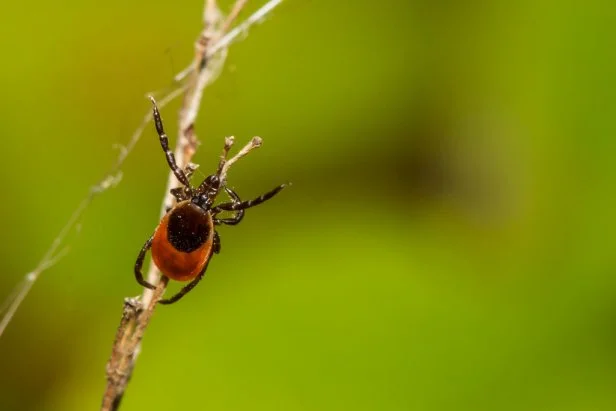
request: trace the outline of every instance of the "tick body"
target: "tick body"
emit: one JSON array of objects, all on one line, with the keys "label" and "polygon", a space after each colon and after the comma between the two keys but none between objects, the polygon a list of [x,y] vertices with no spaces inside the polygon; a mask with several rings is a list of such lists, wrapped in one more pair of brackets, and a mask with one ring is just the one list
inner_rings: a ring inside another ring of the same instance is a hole
[{"label": "tick body", "polygon": [[[227,143],[216,174],[210,175],[197,187],[191,186],[189,179],[193,169],[182,170],[175,162],[174,154],[169,150],[168,141],[158,109],[152,98],[154,122],[168,165],[182,186],[172,189],[171,193],[178,203],[166,213],[153,234],[144,244],[137,258],[134,269],[136,280],[143,286],[150,289],[156,288],[144,279],[141,270],[147,251],[151,249],[153,262],[165,276],[178,281],[191,281],[182,290],[170,298],[158,301],[162,304],[170,304],[179,300],[201,280],[213,255],[220,252],[220,238],[215,228],[218,225],[237,225],[244,218],[244,210],[267,201],[283,189],[286,185],[281,185],[253,200],[242,201],[236,192],[227,186],[222,175],[228,151],[232,143]],[[213,205],[220,191],[224,191],[231,201]],[[223,218],[217,216],[223,212],[231,212],[230,216]]]},{"label": "tick body", "polygon": [[165,215],[154,233],[151,250],[153,261],[163,274],[174,280],[181,281],[191,280],[199,275],[211,254],[214,236],[214,226],[211,214],[187,200],[178,204]]}]

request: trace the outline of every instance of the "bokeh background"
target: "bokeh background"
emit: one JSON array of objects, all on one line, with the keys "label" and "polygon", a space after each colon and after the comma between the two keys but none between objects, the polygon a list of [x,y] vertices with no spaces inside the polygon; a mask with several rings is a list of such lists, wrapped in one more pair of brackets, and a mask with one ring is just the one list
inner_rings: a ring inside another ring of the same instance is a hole
[{"label": "bokeh background", "polygon": [[[543,0],[467,2],[289,0],[231,50],[222,77],[207,90],[196,130],[203,143],[194,161],[201,164],[200,178],[214,167],[225,135],[235,135],[239,143],[260,134],[265,145],[232,168],[230,181],[244,198],[254,196],[289,180],[294,185],[267,204],[249,211],[241,226],[220,228],[223,252],[215,258],[203,283],[177,305],[159,308],[145,337],[143,350],[123,402],[122,410],[616,410],[615,150],[616,118],[614,41],[615,9],[610,3]],[[190,62],[202,12],[202,1],[108,0],[104,2],[67,0],[62,2],[5,2],[0,13],[0,129],[2,156],[0,295],[2,299],[38,261],[86,192],[111,166],[118,154],[115,144],[125,144],[149,106],[145,93],[171,87],[173,74]],[[125,164],[122,184],[93,201],[70,240],[70,254],[41,277],[0,340],[0,410],[97,410],[105,384],[105,368],[125,297],[141,293],[131,270],[141,245],[155,227],[168,173],[153,127],[149,127]],[[168,130],[175,136],[178,102],[163,109]],[[252,0],[243,17],[263,3]]]}]

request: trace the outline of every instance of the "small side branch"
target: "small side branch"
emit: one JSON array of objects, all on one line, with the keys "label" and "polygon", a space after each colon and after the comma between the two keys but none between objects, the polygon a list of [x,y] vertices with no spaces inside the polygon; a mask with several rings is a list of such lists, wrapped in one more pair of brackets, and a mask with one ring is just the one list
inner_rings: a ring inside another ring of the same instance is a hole
[{"label": "small side branch", "polygon": [[225,144],[225,148],[223,154],[222,160],[219,166],[220,170],[220,178],[223,183],[226,181],[228,171],[233,164],[241,158],[245,156],[254,149],[258,148],[262,145],[262,141],[261,137],[256,136],[251,139],[251,141],[247,144],[234,156],[230,159],[226,160],[226,156],[230,147],[233,143],[233,137],[227,137]]}]

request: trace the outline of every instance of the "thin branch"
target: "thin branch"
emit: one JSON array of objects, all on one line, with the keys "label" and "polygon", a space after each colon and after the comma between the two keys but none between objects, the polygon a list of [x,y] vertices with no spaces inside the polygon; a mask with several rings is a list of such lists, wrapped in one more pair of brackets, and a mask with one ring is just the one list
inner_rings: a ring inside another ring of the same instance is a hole
[{"label": "thin branch", "polygon": [[228,48],[239,36],[241,34],[246,34],[249,28],[256,23],[260,22],[278,6],[282,3],[283,0],[273,0],[268,2],[218,41],[208,52],[208,56],[216,54],[222,49]]},{"label": "thin branch", "polygon": [[[204,27],[195,45],[195,55],[190,70],[183,72],[182,79],[186,78],[187,82],[182,108],[179,114],[179,135],[174,155],[179,168],[188,166],[194,170],[190,162],[198,146],[198,142],[195,131],[195,124],[205,87],[216,79],[221,70],[227,55],[227,47],[232,41],[226,40],[226,46],[218,46],[246,3],[246,0],[237,0],[227,18],[223,20],[214,0],[206,0],[204,8]],[[107,367],[107,385],[103,398],[102,410],[117,410],[137,360],[143,335],[149,323],[155,308],[164,293],[168,280],[167,276],[161,275],[155,264],[150,263],[147,278],[151,284],[156,284],[156,290],[144,289],[141,299],[125,299],[123,314]],[[235,156],[226,162],[222,161],[220,166],[224,177],[233,163],[261,144],[260,137],[254,137],[251,142]],[[169,191],[177,185],[176,177],[170,172],[161,209],[161,217],[165,214],[167,209],[172,206],[175,200]],[[233,138],[226,138],[223,155],[225,158],[233,143]],[[253,23],[239,25],[247,28],[257,20],[252,16]]]},{"label": "thin branch", "polygon": [[[218,40],[213,43],[215,43],[207,52],[206,58],[210,58],[222,50],[225,50],[238,39],[241,34],[247,34],[248,30],[255,24],[260,22],[278,6],[282,3],[283,0],[271,0],[256,11],[240,24]],[[180,82],[189,76],[194,71],[194,66],[192,63],[174,77],[175,81]]]},{"label": "thin branch", "polygon": [[102,411],[114,411],[118,409],[126,387],[131,376],[140,350],[140,343],[158,300],[163,296],[168,281],[167,277],[162,277],[153,293],[153,297],[147,305],[134,298],[126,298],[124,302],[123,314],[116,335],[110,358],[107,365],[107,387],[103,398]]},{"label": "thin branch", "polygon": [[246,4],[248,0],[236,0],[236,1],[227,17],[221,26],[219,32],[223,34],[227,32],[235,21]]}]

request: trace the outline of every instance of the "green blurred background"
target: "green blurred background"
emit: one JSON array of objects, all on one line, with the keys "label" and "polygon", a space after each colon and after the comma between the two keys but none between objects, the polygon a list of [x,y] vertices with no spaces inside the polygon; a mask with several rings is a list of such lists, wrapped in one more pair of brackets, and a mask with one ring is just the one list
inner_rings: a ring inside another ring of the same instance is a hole
[{"label": "green blurred background", "polygon": [[[179,304],[158,309],[146,334],[141,355],[124,400],[122,410],[616,410],[616,288],[614,246],[616,100],[614,48],[616,7],[606,2],[540,1],[362,1],[289,0],[231,50],[222,77],[207,90],[196,130],[203,143],[194,160],[202,166],[198,178],[213,169],[225,135],[236,135],[238,143],[260,134],[265,146],[240,162],[230,173],[230,183],[247,199],[288,180],[294,184],[266,205],[249,211],[241,226],[220,228],[223,252],[213,260],[205,280]],[[108,170],[118,153],[113,144],[125,144],[149,106],[145,92],[170,87],[172,76],[190,60],[202,13],[202,1],[66,1],[7,2],[0,13],[0,134],[2,138],[3,216],[0,297],[4,298],[25,273],[32,270],[88,189]],[[0,341],[0,410],[97,410],[105,384],[105,368],[125,297],[141,293],[131,271],[139,249],[155,227],[168,173],[153,127],[149,127],[125,164],[122,184],[93,201],[72,238],[70,255],[41,276]],[[162,110],[169,132],[175,137],[177,102]],[[243,17],[263,3],[252,0]]]}]

